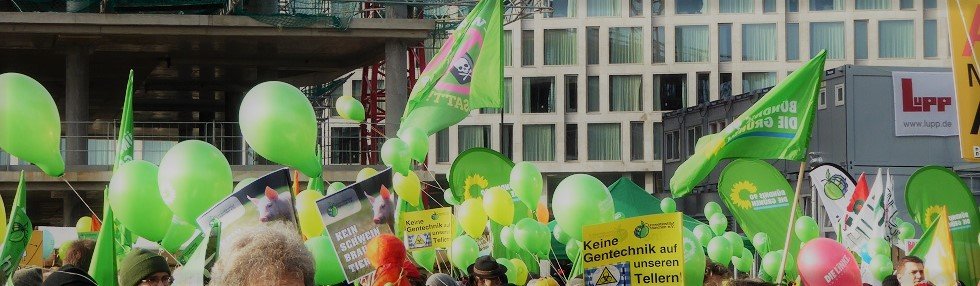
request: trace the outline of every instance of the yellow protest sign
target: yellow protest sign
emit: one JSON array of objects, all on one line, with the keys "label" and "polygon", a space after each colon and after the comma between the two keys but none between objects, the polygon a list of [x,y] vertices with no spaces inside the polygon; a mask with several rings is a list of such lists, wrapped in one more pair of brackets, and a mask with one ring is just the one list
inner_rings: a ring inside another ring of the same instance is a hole
[{"label": "yellow protest sign", "polygon": [[434,248],[448,249],[452,243],[452,224],[453,220],[452,207],[441,208],[410,212],[408,212],[401,216],[406,227],[403,240],[408,250],[414,250]]},{"label": "yellow protest sign", "polygon": [[43,267],[45,257],[42,257],[43,238],[43,234],[41,230],[34,230],[29,241],[25,249],[24,256],[21,260],[20,265],[21,267],[30,266]]},{"label": "yellow protest sign", "polygon": [[588,286],[664,285],[684,285],[683,268],[684,261],[681,212],[650,215],[631,218],[603,224],[587,226],[583,228],[583,255],[585,270],[585,281]]},{"label": "yellow protest sign", "polygon": [[980,162],[980,65],[978,61],[980,49],[977,45],[980,41],[980,0],[957,0],[948,2],[948,17],[951,54],[956,92],[956,106],[959,123],[959,133],[961,153],[961,157],[966,161]]}]

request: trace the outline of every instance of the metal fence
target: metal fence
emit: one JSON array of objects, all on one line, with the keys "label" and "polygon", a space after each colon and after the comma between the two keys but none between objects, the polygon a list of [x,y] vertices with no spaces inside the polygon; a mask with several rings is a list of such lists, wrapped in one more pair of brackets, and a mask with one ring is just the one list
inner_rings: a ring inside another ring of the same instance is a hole
[{"label": "metal fence", "polygon": [[[223,153],[231,165],[277,165],[264,159],[249,146],[240,133],[238,123],[234,122],[134,122],[134,158],[159,164],[168,150],[179,142],[189,140],[200,140],[211,144]],[[62,131],[77,127],[88,130],[88,136],[61,136],[61,152],[68,165],[82,165],[105,166],[112,165],[116,158],[116,138],[119,128],[119,121],[97,121],[93,122],[62,122]],[[383,138],[366,138],[361,136],[360,124],[344,122],[332,122],[324,120],[317,123],[318,131],[317,150],[322,156],[324,165],[360,165],[363,156],[377,157],[379,150],[362,150],[362,140],[370,139],[383,140]],[[0,150],[0,166],[27,165],[30,163],[18,159]]]}]

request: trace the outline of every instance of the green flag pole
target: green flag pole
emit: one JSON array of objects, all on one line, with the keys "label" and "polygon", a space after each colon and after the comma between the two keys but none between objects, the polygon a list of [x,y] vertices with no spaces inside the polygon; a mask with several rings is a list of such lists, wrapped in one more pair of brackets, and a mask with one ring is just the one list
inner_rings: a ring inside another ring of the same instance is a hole
[{"label": "green flag pole", "polygon": [[803,159],[800,163],[795,192],[793,199],[793,202],[790,213],[790,217],[787,228],[787,234],[784,243],[783,251],[781,259],[780,266],[777,276],[776,283],[780,283],[783,279],[786,266],[787,257],[789,252],[789,247],[793,232],[795,222],[799,199],[801,192],[803,177],[807,161]]}]

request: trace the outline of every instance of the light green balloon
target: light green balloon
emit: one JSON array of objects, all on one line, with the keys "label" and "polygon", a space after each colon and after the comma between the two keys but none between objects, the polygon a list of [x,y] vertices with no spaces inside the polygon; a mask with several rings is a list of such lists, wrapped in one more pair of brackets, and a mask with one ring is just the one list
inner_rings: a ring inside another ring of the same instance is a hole
[{"label": "light green balloon", "polygon": [[802,243],[805,243],[819,236],[819,227],[816,222],[812,217],[806,216],[801,216],[795,221],[794,228],[795,233]]},{"label": "light green balloon", "polygon": [[512,226],[504,226],[499,233],[499,237],[501,241],[501,244],[508,248],[511,251],[515,251],[519,250],[519,246],[514,238],[513,230],[514,230]]},{"label": "light green balloon", "polygon": [[236,192],[240,190],[258,179],[254,178],[244,178],[246,179],[242,179],[239,183],[238,182],[235,186],[233,190]]},{"label": "light green balloon", "polygon": [[455,237],[449,252],[450,260],[459,270],[466,271],[467,267],[475,262],[479,254],[479,247],[475,240],[466,235]]},{"label": "light green balloon", "polygon": [[436,260],[436,253],[434,248],[425,248],[427,249],[416,250],[411,252],[412,257],[417,264],[425,269],[431,273],[433,272]]},{"label": "light green balloon", "polygon": [[276,81],[268,81],[255,86],[244,97],[241,104],[239,114],[240,129],[247,143],[261,156],[274,162],[294,168],[299,170],[309,177],[319,177],[322,172],[321,160],[316,153],[317,131],[316,118],[313,108],[306,96],[297,88],[289,84]]},{"label": "light green balloon", "polygon": [[460,204],[456,199],[453,193],[452,194],[452,190],[447,188],[444,192],[444,199],[447,203],[451,205],[456,206]]},{"label": "light green balloon", "polygon": [[506,275],[508,281],[507,282],[511,284],[516,284],[519,277],[519,271],[516,266],[510,260],[503,258],[499,258],[495,261],[506,268],[505,276]]},{"label": "light green balloon", "polygon": [[728,226],[728,220],[726,216],[721,213],[715,213],[714,215],[710,216],[709,221],[709,225],[711,229],[716,236],[720,236],[724,233]]},{"label": "light green balloon", "polygon": [[703,281],[706,263],[706,257],[702,245],[698,240],[694,233],[686,228],[682,228],[682,232],[684,261],[684,276],[685,286],[699,286],[703,285]]},{"label": "light green balloon", "polygon": [[889,257],[885,255],[877,255],[872,258],[870,268],[874,277],[879,280],[883,280],[894,272],[893,263]]},{"label": "light green balloon", "polygon": [[700,245],[708,245],[711,239],[715,237],[714,233],[708,225],[701,224],[696,226],[693,231],[693,233],[698,241]]},{"label": "light green balloon", "polygon": [[709,218],[715,215],[716,214],[723,214],[721,206],[716,202],[707,202],[704,208],[704,212],[705,216]]},{"label": "light green balloon", "polygon": [[409,152],[411,158],[421,163],[425,161],[429,146],[428,135],[426,134],[420,129],[412,127],[407,127],[398,131],[398,137],[404,141],[407,144]]},{"label": "light green balloon", "polygon": [[708,256],[713,261],[722,265],[728,265],[731,259],[733,251],[731,243],[724,236],[718,236],[711,239],[709,243],[707,248]]},{"label": "light green balloon", "polygon": [[[770,275],[779,277],[775,273],[779,273],[779,268],[783,253],[783,250],[768,252],[764,257],[762,262],[762,266],[766,273],[770,273]],[[797,275],[797,265],[794,256],[791,254],[787,254],[786,259],[786,268],[785,272],[787,279],[794,279]]]},{"label": "light green balloon", "polygon": [[672,198],[667,197],[669,198],[665,198],[660,201],[660,207],[663,213],[672,213],[677,211],[676,208],[676,201]]},{"label": "light green balloon", "polygon": [[755,263],[753,254],[747,249],[743,248],[741,254],[742,255],[734,256],[732,262],[735,267],[738,271],[746,272],[750,272],[752,267]]},{"label": "light green balloon", "polygon": [[173,212],[177,216],[186,221],[193,222],[204,212],[215,204],[229,195],[232,190],[232,172],[228,162],[222,153],[213,146],[205,142],[196,140],[189,140],[178,143],[167,152],[161,162],[158,175],[158,183],[160,192],[164,202]]},{"label": "light green balloon", "polygon": [[899,232],[898,235],[899,238],[904,240],[905,239],[911,239],[915,236],[916,232],[914,227],[911,223],[905,222],[900,222],[897,227]]},{"label": "light green balloon", "polygon": [[340,283],[345,280],[343,269],[341,266],[329,236],[320,236],[308,239],[305,243],[306,248],[313,254],[315,269],[314,280],[317,285],[332,285]]},{"label": "light green balloon", "polygon": [[577,259],[581,257],[584,245],[581,241],[573,240],[568,240],[568,243],[566,244],[565,253],[569,259],[573,260]]},{"label": "light green balloon", "polygon": [[542,227],[541,223],[530,218],[523,218],[515,224],[515,228],[512,228],[512,233],[517,244],[523,249],[534,254],[547,254],[548,248],[550,248],[550,236],[546,227]]},{"label": "light green balloon", "polygon": [[724,233],[722,236],[728,240],[732,248],[732,256],[740,256],[744,248],[744,244],[741,236],[734,232],[730,231]]},{"label": "light green balloon", "polygon": [[5,73],[0,75],[0,149],[22,160],[35,164],[44,172],[50,176],[59,177],[64,174],[65,166],[60,150],[61,123],[58,109],[50,94],[39,82],[28,76],[17,73]]},{"label": "light green balloon", "polygon": [[363,122],[365,119],[365,109],[362,103],[353,97],[349,95],[339,97],[336,101],[336,109],[339,115],[343,118],[354,121],[359,122]]},{"label": "light green balloon", "polygon": [[194,225],[187,223],[178,218],[174,217],[166,234],[160,243],[161,247],[162,247],[169,252],[176,253],[185,242],[190,239],[197,229]]},{"label": "light green balloon", "polygon": [[876,237],[871,239],[868,243],[868,251],[874,256],[875,254],[886,255],[891,255],[891,246],[887,241],[880,237]]},{"label": "light green balloon", "polygon": [[752,243],[757,252],[761,255],[767,254],[770,250],[770,242],[768,234],[763,232],[759,232],[753,236]]},{"label": "light green balloon", "polygon": [[133,160],[121,165],[114,173],[110,181],[108,199],[115,218],[121,222],[125,227],[140,236],[152,241],[161,241],[167,233],[173,217],[173,213],[164,202],[158,187],[157,175],[159,171],[157,166],[149,162],[141,160]]},{"label": "light green balloon", "polygon": [[591,176],[583,174],[575,174],[566,178],[559,183],[552,199],[553,213],[556,222],[572,238],[582,240],[582,226],[608,222],[614,220],[615,206],[607,187],[599,180]]},{"label": "light green balloon", "polygon": [[520,162],[515,164],[511,170],[509,183],[516,196],[530,209],[536,209],[543,189],[543,181],[541,173],[536,166],[528,162]]},{"label": "light green balloon", "polygon": [[366,167],[362,169],[361,169],[356,176],[356,182],[359,182],[370,178],[379,173],[378,172],[378,171],[370,167]]},{"label": "light green balloon", "polygon": [[343,183],[339,182],[333,182],[328,186],[327,191],[327,195],[333,194],[342,190],[346,187]]},{"label": "light green balloon", "polygon": [[380,155],[382,160],[385,165],[391,167],[394,171],[406,176],[410,170],[411,161],[408,146],[405,142],[398,138],[390,138],[383,143]]},{"label": "light green balloon", "polygon": [[568,243],[571,239],[569,235],[563,231],[563,230],[560,226],[556,224],[553,230],[553,235],[556,241],[560,243],[564,244]]}]

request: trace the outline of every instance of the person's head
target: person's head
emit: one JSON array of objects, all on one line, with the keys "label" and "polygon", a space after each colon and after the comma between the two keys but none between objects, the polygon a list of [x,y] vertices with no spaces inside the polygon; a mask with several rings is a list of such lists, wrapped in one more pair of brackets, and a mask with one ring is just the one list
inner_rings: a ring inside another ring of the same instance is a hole
[{"label": "person's head", "polygon": [[896,277],[897,277],[901,286],[911,286],[916,284],[925,280],[924,273],[924,264],[922,260],[915,256],[906,256],[898,261]]},{"label": "person's head", "polygon": [[154,252],[144,249],[134,248],[126,255],[120,263],[118,269],[119,280],[120,286],[148,286],[171,285],[173,281],[171,274],[171,270],[165,258]]},{"label": "person's head", "polygon": [[93,256],[95,245],[95,241],[90,239],[80,239],[70,242],[67,246],[63,263],[63,265],[71,265],[84,270],[88,270]]},{"label": "person's head", "polygon": [[271,222],[238,231],[223,239],[219,252],[219,257],[212,270],[212,280],[210,285],[267,285],[254,283],[265,283],[269,281],[278,281],[277,285],[314,285],[314,264],[312,255],[305,246],[296,228],[280,222]]},{"label": "person's head", "polygon": [[15,286],[38,286],[42,285],[43,276],[41,268],[34,267],[24,268],[25,269],[16,270],[11,277],[12,283]]},{"label": "person's head", "polygon": [[443,273],[435,273],[430,275],[426,281],[425,286],[459,286],[458,282],[454,278],[447,274]]},{"label": "person's head", "polygon": [[72,265],[64,265],[46,277],[41,285],[44,286],[96,286],[97,284],[92,277],[88,275],[87,270],[81,269]]},{"label": "person's head", "polygon": [[490,256],[481,256],[473,265],[472,277],[473,275],[476,286],[501,286],[507,284],[506,271],[507,271],[506,267],[498,263]]}]

